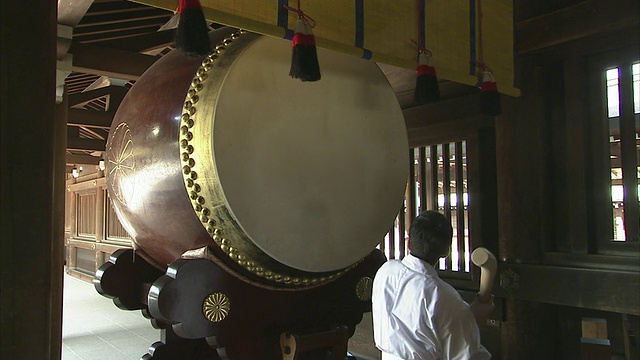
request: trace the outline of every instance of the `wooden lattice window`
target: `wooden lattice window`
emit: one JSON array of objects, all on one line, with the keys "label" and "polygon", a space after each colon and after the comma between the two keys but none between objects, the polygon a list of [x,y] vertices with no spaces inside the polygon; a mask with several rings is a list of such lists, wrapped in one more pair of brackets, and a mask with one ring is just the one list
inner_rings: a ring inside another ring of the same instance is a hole
[{"label": "wooden lattice window", "polygon": [[91,193],[79,193],[76,198],[77,208],[77,231],[78,237],[96,239],[96,192]]},{"label": "wooden lattice window", "polygon": [[636,255],[640,250],[640,116],[640,61],[636,48],[602,53],[592,57],[589,62],[589,66],[592,86],[590,106],[591,110],[589,158],[589,180],[592,187],[590,194],[589,252],[607,255]]},{"label": "wooden lattice window", "polygon": [[606,81],[607,114],[606,121],[608,125],[609,150],[611,182],[612,228],[611,241],[638,241],[639,234],[639,191],[640,165],[638,153],[640,149],[640,63],[623,63],[618,66],[606,69],[604,73]]},{"label": "wooden lattice window", "polygon": [[467,190],[467,172],[466,141],[459,141],[416,148],[410,150],[409,159],[412,164],[403,208],[395,222],[393,228],[386,236],[380,247],[389,259],[402,259],[408,251],[408,233],[411,220],[423,210],[438,210],[451,220],[454,231],[451,256],[440,260],[438,269],[445,272],[470,273],[470,248],[468,207],[469,201],[469,194]]}]

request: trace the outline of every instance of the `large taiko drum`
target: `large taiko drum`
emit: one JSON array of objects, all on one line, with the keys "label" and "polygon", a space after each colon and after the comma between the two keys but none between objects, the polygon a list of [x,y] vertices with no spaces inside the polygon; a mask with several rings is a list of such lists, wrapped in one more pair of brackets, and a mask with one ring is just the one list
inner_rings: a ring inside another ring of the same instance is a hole
[{"label": "large taiko drum", "polygon": [[107,144],[106,173],[109,193],[120,221],[131,235],[137,252],[160,268],[164,268],[187,251],[208,246],[219,262],[240,276],[277,286],[303,286],[321,283],[335,278],[367,256],[383,238],[401,207],[408,173],[408,142],[402,114],[393,91],[384,75],[374,62],[323,49],[317,49],[323,79],[316,82],[302,82],[288,76],[291,57],[291,43],[286,40],[224,28],[210,34],[215,50],[205,58],[192,59],[177,51],[170,52],[149,68],[130,90],[116,113]]}]

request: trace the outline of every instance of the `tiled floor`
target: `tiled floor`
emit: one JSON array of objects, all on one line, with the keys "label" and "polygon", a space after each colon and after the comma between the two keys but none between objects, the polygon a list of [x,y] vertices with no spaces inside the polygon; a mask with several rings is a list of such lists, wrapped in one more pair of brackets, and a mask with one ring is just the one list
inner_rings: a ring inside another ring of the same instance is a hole
[{"label": "tiled floor", "polygon": [[160,330],[153,329],[149,320],[144,318],[140,311],[126,311],[118,309],[110,299],[104,297],[97,292],[92,284],[86,282],[65,274],[64,279],[64,296],[62,354],[62,360],[119,360],[138,359],[146,353],[151,344],[160,340]]},{"label": "tiled floor", "polygon": [[[114,305],[112,301],[100,295],[92,284],[66,274],[64,274],[64,285],[63,336],[62,342],[63,346],[62,360],[136,360],[147,353],[148,348],[155,342],[160,340],[160,330],[153,329],[149,320],[144,318],[140,311],[129,311],[121,310]],[[357,360],[372,360],[379,359],[379,353],[371,344],[371,321],[370,314],[365,314],[363,320],[350,340],[349,349],[357,355]]]}]

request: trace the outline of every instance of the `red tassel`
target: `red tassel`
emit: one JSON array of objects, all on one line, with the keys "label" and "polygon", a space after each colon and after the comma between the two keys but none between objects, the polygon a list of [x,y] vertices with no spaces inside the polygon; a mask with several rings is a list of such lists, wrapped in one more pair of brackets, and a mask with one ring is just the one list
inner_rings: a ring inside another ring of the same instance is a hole
[{"label": "red tassel", "polygon": [[301,17],[297,21],[294,35],[292,41],[292,60],[289,75],[294,78],[304,81],[317,81],[321,79],[321,75],[317,55],[317,51],[315,41],[311,26],[305,19]]},{"label": "red tassel", "polygon": [[425,104],[435,102],[439,100],[440,96],[439,86],[435,68],[431,64],[431,59],[429,55],[423,51],[419,52],[418,62],[416,84],[414,95],[415,101],[420,104]]},{"label": "red tassel", "polygon": [[483,114],[490,116],[496,116],[501,113],[501,109],[500,94],[498,93],[496,81],[491,71],[485,68],[483,72],[483,77],[482,82],[480,87],[481,93],[481,110]]},{"label": "red tassel", "polygon": [[179,0],[178,12],[180,17],[178,26],[176,32],[176,39],[175,43],[177,48],[183,51],[189,56],[198,57],[207,55],[211,50],[208,34],[209,28],[205,19],[199,0]]}]

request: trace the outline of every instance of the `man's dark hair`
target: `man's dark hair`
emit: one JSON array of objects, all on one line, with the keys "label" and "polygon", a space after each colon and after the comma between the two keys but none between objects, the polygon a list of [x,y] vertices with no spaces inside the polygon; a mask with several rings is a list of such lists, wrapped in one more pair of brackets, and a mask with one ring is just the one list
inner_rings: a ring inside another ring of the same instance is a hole
[{"label": "man's dark hair", "polygon": [[436,211],[428,210],[430,211],[424,211],[413,220],[410,229],[410,253],[419,258],[429,261],[436,260],[441,257],[445,256],[449,253],[453,231],[450,220],[440,213]]}]

